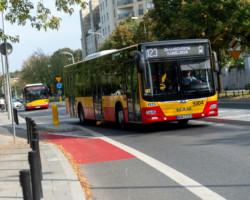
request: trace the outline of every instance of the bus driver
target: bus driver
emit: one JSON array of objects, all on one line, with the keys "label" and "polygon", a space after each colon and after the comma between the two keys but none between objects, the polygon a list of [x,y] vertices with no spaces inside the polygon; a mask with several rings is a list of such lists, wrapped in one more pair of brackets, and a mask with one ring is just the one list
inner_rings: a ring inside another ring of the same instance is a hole
[{"label": "bus driver", "polygon": [[187,85],[193,82],[200,82],[200,83],[203,81],[199,80],[193,76],[191,76],[191,73],[189,69],[188,71],[184,71],[184,75],[183,80],[184,85]]}]

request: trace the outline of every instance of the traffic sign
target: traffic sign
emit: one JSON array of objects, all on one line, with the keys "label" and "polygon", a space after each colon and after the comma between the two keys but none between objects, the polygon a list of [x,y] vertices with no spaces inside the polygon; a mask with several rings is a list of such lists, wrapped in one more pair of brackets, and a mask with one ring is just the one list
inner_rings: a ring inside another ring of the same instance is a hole
[{"label": "traffic sign", "polygon": [[57,83],[57,85],[56,85],[58,89],[62,88],[62,84],[61,83]]},{"label": "traffic sign", "polygon": [[61,96],[62,94],[62,90],[59,89],[58,91],[58,95]]},{"label": "traffic sign", "polygon": [[238,59],[242,51],[240,50],[236,50],[234,51],[230,51],[230,53],[234,59],[235,61],[235,63]]},{"label": "traffic sign", "polygon": [[58,84],[61,80],[61,77],[56,77],[56,79],[58,82]]},{"label": "traffic sign", "polygon": [[229,46],[234,50],[238,50],[236,49],[240,47],[240,44],[239,39],[238,41],[235,37],[229,44]]}]

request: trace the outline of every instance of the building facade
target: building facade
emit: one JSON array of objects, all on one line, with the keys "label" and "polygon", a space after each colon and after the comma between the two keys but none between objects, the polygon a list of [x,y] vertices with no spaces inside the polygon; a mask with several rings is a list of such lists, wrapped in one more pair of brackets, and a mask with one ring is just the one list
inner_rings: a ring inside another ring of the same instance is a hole
[{"label": "building facade", "polygon": [[123,18],[129,16],[130,14],[134,17],[138,17],[140,20],[149,10],[153,8],[152,0],[90,0],[89,5],[89,9],[83,9],[80,11],[80,15],[82,35],[82,52],[83,58],[97,51],[106,38],[110,36],[112,32],[119,23]]}]

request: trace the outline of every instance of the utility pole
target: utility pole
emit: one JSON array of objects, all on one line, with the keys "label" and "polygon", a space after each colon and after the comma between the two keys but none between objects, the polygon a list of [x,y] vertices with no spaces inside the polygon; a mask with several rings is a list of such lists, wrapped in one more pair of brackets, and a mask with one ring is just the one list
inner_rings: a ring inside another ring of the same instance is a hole
[{"label": "utility pole", "polygon": [[[8,97],[9,97],[8,100],[8,112],[11,113],[12,125],[13,130],[14,142],[16,141],[16,136],[15,127],[13,111],[12,100],[11,86],[10,79],[9,69],[8,58],[8,51],[6,39],[4,40],[5,52],[5,68],[6,68],[5,70],[7,79]],[[2,13],[3,29],[3,34],[4,36],[6,35],[5,18],[5,11],[3,8]]]}]

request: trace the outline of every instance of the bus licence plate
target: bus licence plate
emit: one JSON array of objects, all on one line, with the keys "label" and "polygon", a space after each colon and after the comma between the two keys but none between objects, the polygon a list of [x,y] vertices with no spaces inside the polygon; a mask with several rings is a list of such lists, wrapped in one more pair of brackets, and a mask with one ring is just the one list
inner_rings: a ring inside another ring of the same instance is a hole
[{"label": "bus licence plate", "polygon": [[181,115],[177,116],[177,120],[186,119],[192,118],[192,114],[187,114],[189,115]]},{"label": "bus licence plate", "polygon": [[35,108],[40,108],[40,106],[36,106]]}]

